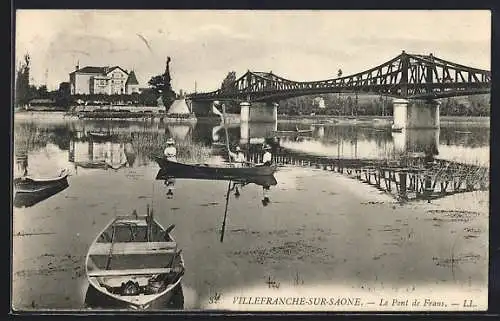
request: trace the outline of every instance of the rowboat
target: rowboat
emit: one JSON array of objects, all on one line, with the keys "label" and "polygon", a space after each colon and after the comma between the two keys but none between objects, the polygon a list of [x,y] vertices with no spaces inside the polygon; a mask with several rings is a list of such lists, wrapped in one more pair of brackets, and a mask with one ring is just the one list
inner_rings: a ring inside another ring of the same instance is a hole
[{"label": "rowboat", "polygon": [[175,226],[173,225],[165,229],[154,219],[148,208],[148,215],[140,216],[135,212],[128,216],[119,216],[113,219],[96,238],[89,248],[86,259],[86,273],[89,284],[93,288],[107,300],[111,301],[119,307],[137,310],[154,309],[166,306],[179,287],[184,273],[184,261],[176,242],[170,233]]},{"label": "rowboat", "polygon": [[229,178],[250,176],[249,177],[272,175],[277,169],[277,165],[265,166],[256,165],[251,167],[235,167],[213,166],[202,164],[185,164],[168,160],[166,157],[155,156],[154,158],[159,165],[161,169],[168,170],[169,172],[192,173],[195,175],[205,175],[211,177],[225,177]]},{"label": "rowboat", "polygon": [[14,207],[18,208],[25,207],[30,207],[66,189],[69,185],[67,181],[57,186],[49,187],[39,191],[35,192],[22,192],[16,191],[13,202]]},{"label": "rowboat", "polygon": [[237,183],[241,183],[245,184],[249,183],[253,183],[257,185],[264,186],[268,187],[277,185],[277,181],[274,175],[245,176],[239,177],[232,176],[230,177],[222,175],[212,175],[205,173],[198,173],[191,171],[183,172],[160,169],[156,176],[156,180],[167,180],[172,178],[187,179],[214,180],[224,180],[228,181],[230,180]]},{"label": "rowboat", "polygon": [[273,135],[280,136],[288,136],[301,135],[310,134],[314,131],[311,129],[307,129],[309,130],[291,130],[285,131],[287,130],[279,131],[273,131]]},{"label": "rowboat", "polygon": [[68,174],[66,170],[62,170],[59,176],[51,178],[35,178],[26,176],[15,178],[13,182],[15,187],[16,193],[38,193],[43,191],[49,189],[60,187],[68,184],[67,180]]},{"label": "rowboat", "polygon": [[102,132],[90,131],[92,132],[88,132],[88,135],[94,138],[101,139],[110,138],[111,136],[112,135],[108,132]]}]

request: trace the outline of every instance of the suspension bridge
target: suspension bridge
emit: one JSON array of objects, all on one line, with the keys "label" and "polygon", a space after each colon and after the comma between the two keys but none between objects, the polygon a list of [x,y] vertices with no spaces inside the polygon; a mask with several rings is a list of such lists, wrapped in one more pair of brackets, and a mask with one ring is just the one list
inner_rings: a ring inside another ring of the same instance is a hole
[{"label": "suspension bridge", "polygon": [[[212,102],[228,100],[239,102],[241,107],[241,121],[275,121],[277,117],[278,102],[285,99],[302,96],[332,93],[347,93],[383,95],[393,98],[394,110],[394,124],[402,128],[434,128],[439,125],[439,106],[437,100],[443,98],[489,93],[491,86],[491,71],[467,66],[439,58],[433,55],[409,54],[404,51],[394,58],[373,68],[351,75],[324,80],[303,82],[286,79],[270,72],[262,72],[248,71],[232,83],[215,91],[203,93],[194,93],[186,96],[191,102],[194,110],[202,108],[210,111]],[[410,106],[418,105],[416,109]],[[429,108],[419,108],[423,106]]]}]

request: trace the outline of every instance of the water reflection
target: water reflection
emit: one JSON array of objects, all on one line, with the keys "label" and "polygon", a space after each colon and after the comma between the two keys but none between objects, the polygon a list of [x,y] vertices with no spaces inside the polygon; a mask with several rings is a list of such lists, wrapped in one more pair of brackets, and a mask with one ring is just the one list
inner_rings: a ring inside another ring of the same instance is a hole
[{"label": "water reflection", "polygon": [[254,184],[262,187],[263,191],[263,197],[262,201],[266,203],[266,206],[269,202],[269,191],[271,186],[277,185],[277,181],[274,175],[244,176],[238,177],[233,175],[229,176],[203,173],[192,171],[170,171],[166,169],[160,169],[156,176],[156,180],[163,180],[167,191],[166,194],[169,198],[173,197],[177,179],[192,179],[220,181],[228,181],[232,184],[228,191],[234,192],[234,196],[238,198],[241,194],[241,190],[248,184]]},{"label": "water reflection", "polygon": [[[397,161],[401,164],[404,157],[429,157],[463,164],[489,166],[489,127],[479,125],[447,125],[438,130],[410,130],[394,133],[382,126],[321,124],[309,125],[297,123],[252,123],[234,124],[224,127],[219,125],[199,123],[193,124],[161,124],[153,122],[99,121],[85,121],[38,124],[21,122],[15,124],[15,153],[18,172],[27,172],[27,156],[45,148],[51,143],[68,152],[68,161],[76,175],[79,169],[112,169],[116,171],[121,169],[148,166],[152,161],[152,156],[161,152],[167,139],[172,137],[176,140],[179,161],[187,163],[219,164],[228,161],[226,147],[241,146],[247,160],[258,164],[262,157],[261,146],[266,143],[271,146],[273,155],[281,158],[285,155],[296,159],[277,162],[283,165],[302,162],[304,157],[319,157],[327,159],[371,161]],[[175,195],[176,178],[197,178],[188,173],[176,173],[176,177],[165,179],[166,195],[169,199]],[[267,188],[263,188],[262,205],[267,206],[270,202]],[[241,187],[234,187],[234,191],[240,192]],[[210,178],[228,180],[228,177]],[[245,186],[242,182],[236,183]]]},{"label": "water reflection", "polygon": [[249,184],[254,184],[262,187],[262,198],[261,202],[264,207],[268,206],[271,202],[270,197],[270,187],[277,185],[277,181],[274,175],[244,176],[239,177],[234,175],[228,176],[212,173],[193,171],[168,170],[167,168],[160,168],[156,176],[156,180],[164,180],[164,183],[167,190],[166,195],[170,200],[174,196],[173,192],[177,179],[192,179],[197,180],[228,181],[228,184],[225,201],[225,208],[223,222],[220,234],[220,241],[223,242],[228,208],[231,194],[237,199],[238,199],[244,191],[245,186]]},{"label": "water reflection", "polygon": [[434,130],[423,130],[404,130],[400,132],[392,132],[392,136],[394,144],[394,150],[398,153],[412,153],[436,156],[440,154],[438,149],[439,143],[440,129]]}]

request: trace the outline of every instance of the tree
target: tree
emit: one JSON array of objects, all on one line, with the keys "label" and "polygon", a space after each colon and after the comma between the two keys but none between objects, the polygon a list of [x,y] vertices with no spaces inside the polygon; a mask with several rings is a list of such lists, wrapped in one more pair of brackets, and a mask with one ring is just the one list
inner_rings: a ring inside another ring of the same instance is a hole
[{"label": "tree", "polygon": [[30,57],[27,53],[24,57],[24,62],[20,64],[17,70],[16,80],[15,87],[16,85],[15,92],[15,106],[25,106],[29,101],[31,97],[30,96],[29,74],[30,68]]},{"label": "tree", "polygon": [[37,88],[37,98],[48,98],[49,96],[48,91],[46,85],[41,85],[41,86]]},{"label": "tree", "polygon": [[[238,89],[235,85],[236,79],[236,72],[232,71],[227,74],[227,75],[223,81],[222,81],[220,89],[221,90],[221,94],[225,95],[232,96],[236,94]],[[236,113],[239,112],[238,107],[239,107],[235,102],[227,101],[225,104],[226,112],[232,113]]]},{"label": "tree", "polygon": [[236,72],[232,71],[227,74],[227,75],[223,81],[220,88],[222,93],[227,94],[234,94],[237,90],[236,85],[235,87],[236,77]]},{"label": "tree", "polygon": [[139,95],[138,100],[140,105],[149,106],[156,106],[157,102],[158,95],[154,88],[147,88],[142,91]]},{"label": "tree", "polygon": [[57,92],[56,91],[56,96],[55,101],[56,99],[56,105],[66,108],[71,104],[71,96],[70,83],[68,82],[63,82],[59,84],[59,88]]},{"label": "tree", "polygon": [[156,93],[160,94],[162,92],[164,85],[164,75],[156,75],[158,76],[153,76],[148,82],[148,83]]},{"label": "tree", "polygon": [[150,79],[148,83],[152,88],[156,94],[157,97],[160,96],[162,97],[162,100],[166,108],[168,108],[176,98],[176,93],[172,90],[171,83],[171,78],[170,73],[169,66],[171,59],[170,57],[167,57],[166,67],[165,72],[161,75],[154,76]]}]

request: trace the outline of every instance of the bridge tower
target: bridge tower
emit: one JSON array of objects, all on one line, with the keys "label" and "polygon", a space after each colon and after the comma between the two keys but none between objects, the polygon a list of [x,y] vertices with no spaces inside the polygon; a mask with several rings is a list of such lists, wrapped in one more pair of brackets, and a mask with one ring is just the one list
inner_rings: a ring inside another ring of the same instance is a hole
[{"label": "bridge tower", "polygon": [[[439,101],[430,99],[423,101],[405,99],[409,96],[408,83],[411,65],[410,60],[410,56],[403,51],[401,55],[401,81],[400,79],[401,95],[403,98],[393,100],[393,128],[398,130],[407,129],[438,129],[440,120],[439,117]],[[428,89],[430,93],[433,80],[434,65],[432,64],[433,60],[433,56],[431,53],[429,56],[432,62],[425,65],[425,78]]]}]

